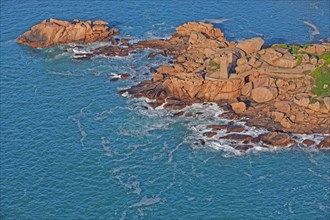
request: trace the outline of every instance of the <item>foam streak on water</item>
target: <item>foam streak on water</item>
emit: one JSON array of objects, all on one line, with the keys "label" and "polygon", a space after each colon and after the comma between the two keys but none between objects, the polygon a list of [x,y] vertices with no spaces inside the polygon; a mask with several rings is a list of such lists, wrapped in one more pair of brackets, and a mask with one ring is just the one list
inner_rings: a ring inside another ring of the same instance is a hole
[{"label": "foam streak on water", "polygon": [[311,22],[313,21],[309,21],[305,20],[307,21],[303,21],[303,23],[310,27],[312,31],[311,34],[312,37],[316,36],[314,35],[319,35],[320,33],[320,32],[317,26],[313,23]]}]

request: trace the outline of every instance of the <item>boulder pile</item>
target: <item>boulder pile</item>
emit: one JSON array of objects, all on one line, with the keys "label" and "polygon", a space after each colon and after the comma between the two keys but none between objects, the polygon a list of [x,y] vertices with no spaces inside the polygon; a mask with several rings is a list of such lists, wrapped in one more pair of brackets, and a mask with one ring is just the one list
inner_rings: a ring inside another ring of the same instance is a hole
[{"label": "boulder pile", "polygon": [[[215,102],[227,111],[221,117],[234,118],[244,117],[248,119],[247,125],[266,128],[273,133],[260,137],[263,142],[272,145],[286,145],[293,142],[284,132],[330,134],[330,43],[304,45],[274,45],[265,47],[263,38],[258,37],[239,42],[228,41],[221,30],[203,22],[189,22],[178,27],[169,40],[146,40],[131,45],[125,38],[120,41],[114,40],[113,36],[119,34],[117,29],[107,27],[108,22],[100,21],[90,21],[82,22],[78,20],[71,22],[50,19],[34,26],[30,30],[19,37],[17,42],[36,47],[45,47],[68,42],[85,43],[97,41],[114,41],[112,45],[101,47],[94,50],[92,54],[101,54],[107,56],[124,56],[141,49],[147,48],[158,49],[159,53],[152,52],[147,59],[152,59],[159,54],[166,56],[172,56],[171,64],[161,66],[156,69],[150,69],[152,78],[123,91],[131,95],[139,97],[143,96],[155,100],[148,104],[154,108],[162,105],[166,108],[179,110],[193,103]],[[206,133],[206,137],[213,137],[215,133]],[[322,149],[329,142],[324,142]],[[186,114],[178,112],[177,116]]]}]

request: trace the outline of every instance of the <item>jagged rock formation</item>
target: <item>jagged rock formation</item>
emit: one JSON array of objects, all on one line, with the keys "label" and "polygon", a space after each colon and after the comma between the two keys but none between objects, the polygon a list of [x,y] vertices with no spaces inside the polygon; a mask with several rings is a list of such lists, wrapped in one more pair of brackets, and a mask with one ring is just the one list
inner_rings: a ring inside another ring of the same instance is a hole
[{"label": "jagged rock formation", "polygon": [[106,25],[109,23],[101,20],[93,21],[87,21],[83,22],[76,19],[71,22],[53,19],[51,18],[49,22],[45,20],[38,24],[34,26],[28,31],[21,35],[17,40],[18,43],[28,45],[28,46],[41,48],[55,45],[59,44],[70,43],[82,43],[84,44],[99,41],[111,41],[113,35],[118,35],[118,30],[114,28],[110,28]]},{"label": "jagged rock formation", "polygon": [[[189,22],[178,27],[169,40],[149,40],[131,44],[123,38],[118,44],[116,40],[112,45],[101,47],[93,51],[93,54],[102,54],[108,56],[124,56],[143,48],[160,49],[163,56],[173,56],[173,64],[165,66],[160,66],[157,70],[151,69],[152,79],[144,81],[128,90],[122,91],[134,96],[143,96],[155,100],[149,105],[155,108],[161,104],[166,108],[179,110],[196,102],[218,102],[219,106],[229,110],[221,116],[230,118],[245,117],[249,118],[247,125],[266,128],[271,131],[278,131],[300,133],[317,133],[330,134],[330,44],[325,43],[301,46],[297,45],[275,45],[262,49],[264,42],[262,38],[255,38],[237,43],[227,41],[221,30],[203,22]],[[22,35],[18,41],[27,45],[43,47],[70,41],[75,41],[85,43],[98,40],[111,40],[113,35],[117,34],[116,30],[107,28],[104,22],[90,22],[92,31],[86,31],[86,22],[75,21],[72,23],[53,20],[33,26],[30,31]],[[274,133],[264,137],[263,142],[273,144],[278,138],[283,140],[285,144],[291,142],[286,135]],[[77,32],[71,30],[77,26],[79,31],[83,25],[85,31]],[[152,54],[148,57],[151,59],[156,55]],[[210,133],[205,136],[212,136],[216,134]]]}]

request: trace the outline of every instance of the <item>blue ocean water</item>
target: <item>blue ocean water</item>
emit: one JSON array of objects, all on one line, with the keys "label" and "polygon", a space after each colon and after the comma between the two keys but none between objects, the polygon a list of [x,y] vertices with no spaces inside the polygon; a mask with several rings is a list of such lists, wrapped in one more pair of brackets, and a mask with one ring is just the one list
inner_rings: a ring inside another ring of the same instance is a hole
[{"label": "blue ocean water", "polygon": [[[304,0],[300,1],[215,1],[176,1],[37,1],[1,0],[1,83],[0,188],[0,219],[330,219],[330,153],[298,148],[284,150],[256,150],[243,154],[234,153],[223,143],[208,141],[204,146],[196,145],[204,128],[209,124],[224,123],[223,119],[213,116],[221,111],[215,105],[206,106],[196,105],[187,110],[195,113],[203,110],[204,114],[191,118],[175,118],[172,111],[150,109],[144,100],[120,96],[117,92],[151,76],[143,75],[150,67],[168,63],[169,58],[157,56],[154,60],[148,60],[149,51],[143,51],[125,58],[113,58],[97,57],[87,61],[77,62],[72,60],[69,53],[63,52],[64,45],[43,49],[35,49],[16,44],[16,38],[35,24],[50,17],[70,20],[77,18],[82,20],[99,19],[110,21],[110,25],[119,28],[122,36],[136,40],[169,37],[178,25],[188,21],[209,21],[221,28],[229,39],[236,40],[262,35],[268,43],[310,43],[330,36],[329,1]],[[130,73],[134,78],[110,83],[109,76],[113,74]],[[250,129],[251,134],[261,132]]]}]

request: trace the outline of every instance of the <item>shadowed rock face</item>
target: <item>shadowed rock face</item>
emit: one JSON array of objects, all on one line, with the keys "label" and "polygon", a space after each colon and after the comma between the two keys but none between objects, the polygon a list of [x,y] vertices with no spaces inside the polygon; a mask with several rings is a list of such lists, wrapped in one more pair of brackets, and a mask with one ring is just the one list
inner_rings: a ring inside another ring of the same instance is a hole
[{"label": "shadowed rock face", "polygon": [[17,41],[18,43],[28,45],[28,46],[41,48],[55,45],[59,44],[70,43],[89,43],[99,41],[110,41],[114,35],[118,35],[118,30],[114,28],[110,28],[106,26],[108,23],[104,21],[98,20],[93,22],[89,21],[84,22],[76,19],[71,23],[71,22],[53,19],[51,18],[49,22],[45,20],[38,24],[32,27],[31,29],[20,36]]}]

